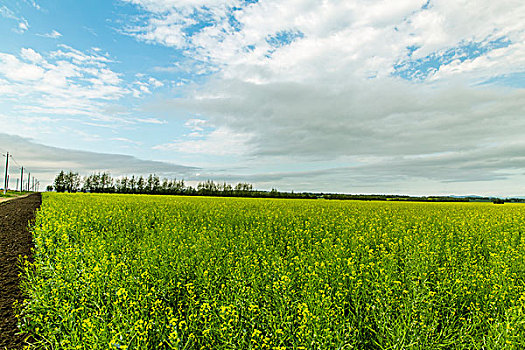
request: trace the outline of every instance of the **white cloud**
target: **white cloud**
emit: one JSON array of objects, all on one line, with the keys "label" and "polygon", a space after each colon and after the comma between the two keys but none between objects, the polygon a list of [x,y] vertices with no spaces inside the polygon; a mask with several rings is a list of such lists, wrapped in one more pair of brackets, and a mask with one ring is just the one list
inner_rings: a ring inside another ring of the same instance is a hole
[{"label": "white cloud", "polygon": [[206,120],[198,118],[190,118],[192,119],[188,119],[185,123],[185,126],[191,130],[193,132],[200,132],[205,130],[203,129],[207,126],[208,122]]},{"label": "white cloud", "polygon": [[30,48],[22,48],[21,51],[21,57],[31,62],[37,63],[42,62],[43,59],[41,55],[32,49]]},{"label": "white cloud", "polygon": [[78,64],[92,65],[100,67],[103,67],[107,64],[113,61],[104,55],[98,53],[90,55],[79,50],[77,50],[67,45],[61,44],[58,46],[62,49],[52,52],[51,57],[56,59],[59,58],[71,59],[73,63]]},{"label": "white cloud", "polygon": [[520,41],[509,45],[509,46],[492,50],[486,54],[478,57],[462,61],[458,60],[453,61],[449,64],[443,65],[428,78],[431,80],[443,80],[460,75],[471,79],[486,80],[490,78],[504,75],[525,70],[525,41]]},{"label": "white cloud", "polygon": [[[175,3],[161,0],[131,0],[151,13],[145,25],[139,24],[128,27],[128,33],[140,40],[157,43],[183,50],[194,60],[200,60],[208,66],[203,70],[208,74],[219,67],[223,77],[239,79],[248,82],[296,81],[312,78],[322,80],[326,73],[337,71],[354,79],[380,78],[389,76],[394,72],[396,64],[403,60],[416,59],[470,42],[483,44],[492,40],[506,38],[519,46],[525,39],[522,21],[525,5],[515,1],[507,1],[494,3],[487,0],[450,3],[445,1],[433,1],[425,8],[426,0],[382,1],[341,1],[314,2],[306,0],[279,1],[267,0],[251,4],[240,1],[187,1]],[[489,69],[500,64],[504,55],[499,58],[493,55],[489,64],[483,61],[490,51],[478,60],[477,64]],[[506,64],[498,70],[504,74],[516,68],[516,63],[523,63],[523,58],[516,56],[512,66]],[[283,45],[275,46],[271,41],[284,40]],[[476,16],[465,16],[464,13],[476,13]],[[516,47],[518,51],[523,52],[522,47]],[[416,48],[410,53],[408,47]],[[285,36],[296,34],[296,38]],[[196,65],[191,65],[194,73]]]},{"label": "white cloud", "polygon": [[167,124],[167,121],[165,120],[160,120],[156,118],[140,118],[136,119],[137,122],[149,124],[157,124],[161,125],[163,124]]},{"label": "white cloud", "polygon": [[28,30],[29,29],[29,25],[27,21],[26,20],[22,20],[18,25],[18,32],[22,33]]},{"label": "white cloud", "polygon": [[150,11],[162,13],[167,12],[171,10],[183,8],[189,10],[196,7],[207,7],[224,6],[228,5],[230,6],[240,3],[236,0],[182,0],[175,2],[168,0],[123,0],[140,6]]},{"label": "white cloud", "polygon": [[164,86],[164,83],[152,77],[149,77],[141,73],[135,75],[137,79],[134,83],[133,92],[133,97],[139,97],[145,94],[151,94],[153,89],[154,90]]},{"label": "white cloud", "polygon": [[57,39],[63,36],[62,35],[59,31],[53,30],[51,32],[43,34],[39,34],[39,36],[40,36],[53,39]]},{"label": "white cloud", "polygon": [[24,63],[19,60],[15,56],[8,54],[0,53],[0,74],[4,75],[6,78],[16,82],[25,82],[36,81],[42,79],[44,75],[44,69],[37,65]]},{"label": "white cloud", "polygon": [[164,83],[152,77],[149,77],[148,82],[150,85],[156,88],[158,88],[164,86]]},{"label": "white cloud", "polygon": [[142,142],[129,139],[130,138],[120,137],[113,137],[115,138],[111,138],[111,140],[125,143],[130,144],[132,144],[136,146],[139,146],[143,144]]},{"label": "white cloud", "polygon": [[206,134],[201,133],[202,128],[190,122],[189,126],[192,130],[188,137],[179,139],[169,143],[158,145],[153,147],[155,150],[170,151],[186,154],[198,154],[215,156],[242,155],[248,152],[250,147],[248,143],[250,136],[249,134],[242,134],[234,132],[224,127],[220,127]]},{"label": "white cloud", "polygon": [[0,78],[4,78],[4,86],[8,92],[3,97],[17,100],[19,102],[13,104],[13,108],[28,112],[52,114],[88,116],[92,118],[103,118],[103,107],[107,101],[115,101],[126,95],[131,94],[131,90],[125,86],[120,73],[115,72],[107,66],[112,61],[103,55],[88,54],[61,44],[60,49],[51,53],[45,57],[31,48],[21,48],[20,59],[12,54],[0,53]]}]

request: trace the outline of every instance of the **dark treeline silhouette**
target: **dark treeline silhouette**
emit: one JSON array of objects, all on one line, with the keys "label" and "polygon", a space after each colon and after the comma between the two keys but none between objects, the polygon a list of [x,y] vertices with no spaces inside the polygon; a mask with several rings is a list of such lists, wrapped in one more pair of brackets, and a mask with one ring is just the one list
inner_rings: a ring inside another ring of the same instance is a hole
[{"label": "dark treeline silhouette", "polygon": [[[68,174],[63,171],[61,171],[55,178],[54,182],[53,189],[58,192],[77,192],[81,184],[81,180],[78,173],[74,173],[70,171]],[[49,190],[49,185],[48,188]]]},{"label": "dark treeline silhouette", "polygon": [[48,186],[48,190],[53,190],[60,192],[118,193],[139,194],[180,195],[199,195],[222,196],[250,196],[248,197],[260,196],[264,193],[274,193],[272,192],[256,191],[251,184],[245,183],[239,183],[235,185],[224,183],[216,183],[210,180],[204,182],[200,182],[197,187],[187,186],[183,180],[161,178],[155,174],[151,174],[147,177],[137,176],[114,178],[107,172],[92,174],[83,178],[78,173],[61,171],[55,178],[53,186]]},{"label": "dark treeline silhouette", "polygon": [[522,198],[513,198],[501,199],[490,197],[458,197],[442,196],[420,197],[401,195],[385,195],[381,194],[373,195],[325,193],[295,192],[281,192],[275,189],[269,191],[255,190],[250,183],[240,183],[233,185],[225,183],[219,183],[209,180],[200,183],[195,187],[187,186],[183,180],[161,178],[153,173],[146,177],[137,176],[114,178],[107,172],[98,172],[82,178],[78,173],[61,171],[55,178],[53,186],[48,186],[47,191],[68,192],[113,193],[134,194],[178,195],[235,197],[309,199],[384,201],[409,201],[432,202],[470,202],[475,201],[488,202],[492,201],[499,204],[506,202],[524,202]]}]

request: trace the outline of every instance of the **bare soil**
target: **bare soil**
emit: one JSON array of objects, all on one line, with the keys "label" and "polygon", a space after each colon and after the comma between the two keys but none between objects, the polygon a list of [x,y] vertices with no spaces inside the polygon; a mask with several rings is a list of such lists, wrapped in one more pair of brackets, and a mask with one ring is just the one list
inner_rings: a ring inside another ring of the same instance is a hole
[{"label": "bare soil", "polygon": [[31,257],[33,244],[31,235],[28,229],[29,223],[35,219],[35,210],[41,206],[41,194],[36,193],[27,196],[6,201],[0,203],[0,349],[22,349],[24,342],[24,338],[18,334],[17,321],[14,314],[12,306],[15,300],[21,302],[23,297],[19,287],[19,274],[20,270],[19,265],[19,258],[25,256]]}]

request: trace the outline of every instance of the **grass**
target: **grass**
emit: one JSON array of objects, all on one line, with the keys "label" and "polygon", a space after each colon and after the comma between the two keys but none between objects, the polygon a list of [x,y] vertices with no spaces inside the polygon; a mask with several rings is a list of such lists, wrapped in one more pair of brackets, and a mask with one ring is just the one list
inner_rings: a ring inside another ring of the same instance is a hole
[{"label": "grass", "polygon": [[33,230],[36,247],[34,263],[24,262],[24,287],[28,300],[20,306],[20,328],[35,339],[34,348],[64,349],[465,349],[520,349],[525,347],[525,206],[516,204],[497,206],[486,203],[409,203],[149,196],[45,193]]},{"label": "grass", "polygon": [[33,192],[24,191],[22,192],[18,191],[14,191],[10,190],[6,191],[6,194],[3,193],[3,190],[0,190],[0,198],[9,198],[22,196]]}]

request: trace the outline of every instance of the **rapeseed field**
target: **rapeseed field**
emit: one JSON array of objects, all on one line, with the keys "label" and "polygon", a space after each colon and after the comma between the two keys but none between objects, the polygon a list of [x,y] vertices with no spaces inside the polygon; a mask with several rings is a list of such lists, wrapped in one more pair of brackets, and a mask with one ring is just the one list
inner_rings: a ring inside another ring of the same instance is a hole
[{"label": "rapeseed field", "polygon": [[46,194],[32,229],[36,248],[33,261],[24,263],[23,273],[26,302],[18,306],[20,328],[32,337],[34,348],[62,349],[379,349],[525,349],[525,206],[516,204],[366,202],[310,200],[288,200],[89,194]]}]

